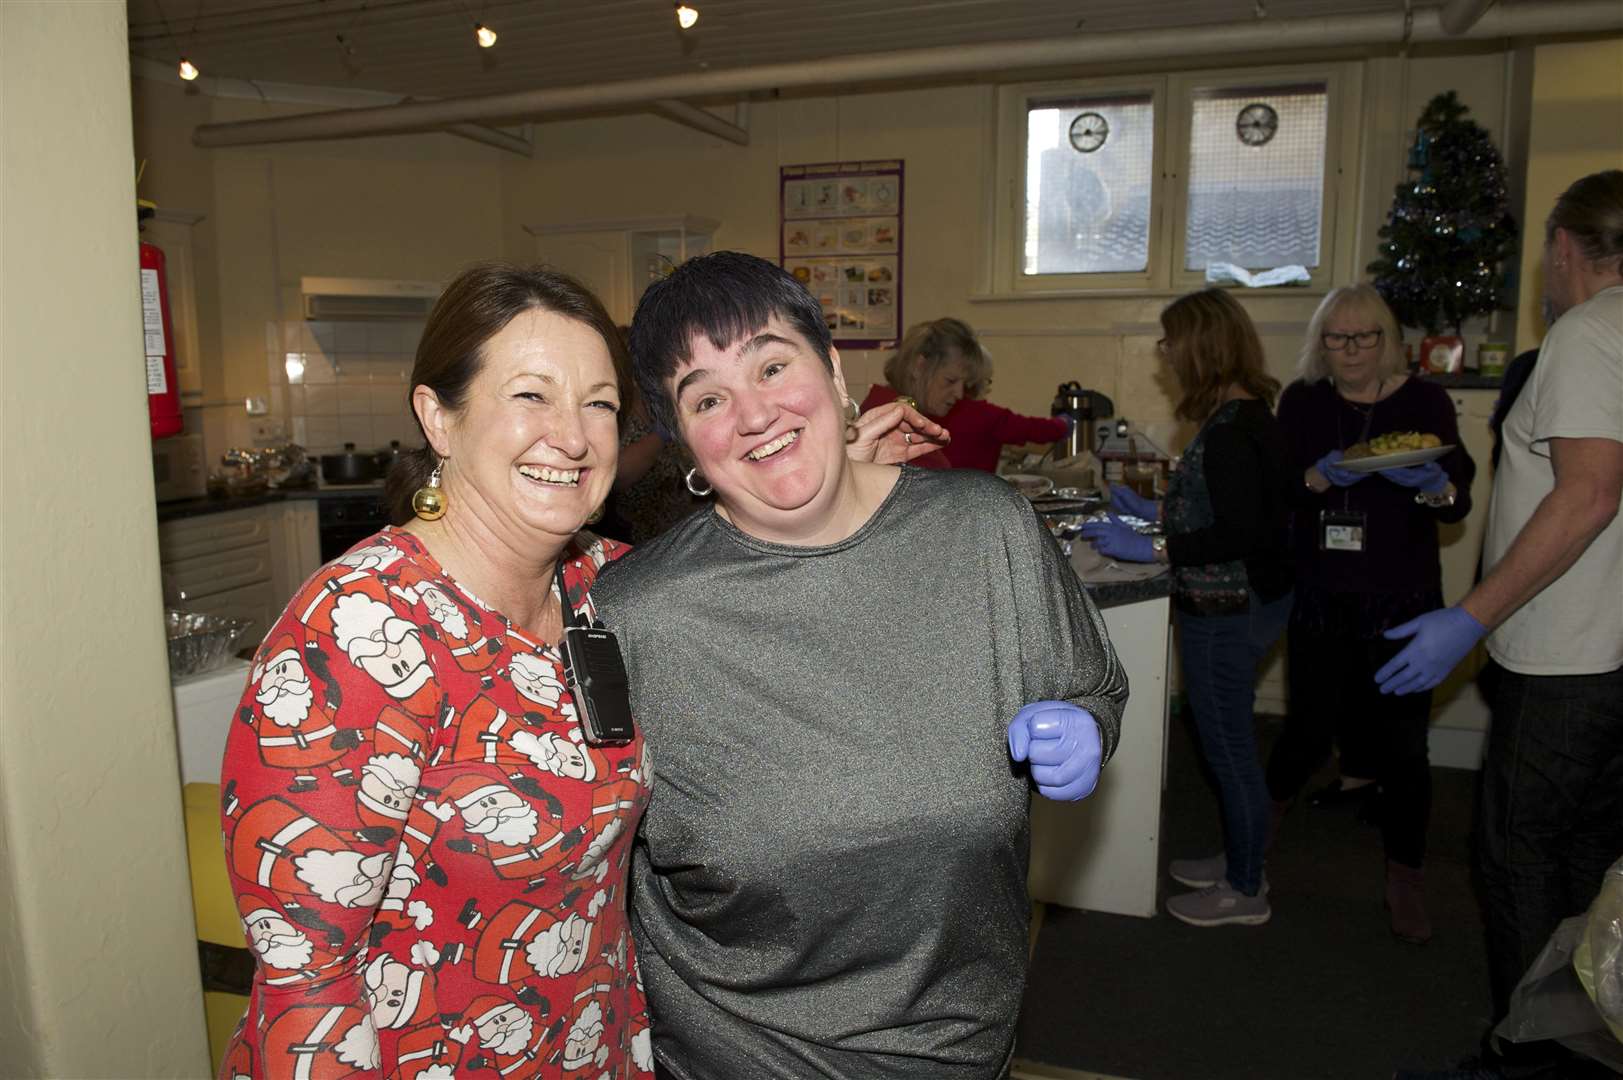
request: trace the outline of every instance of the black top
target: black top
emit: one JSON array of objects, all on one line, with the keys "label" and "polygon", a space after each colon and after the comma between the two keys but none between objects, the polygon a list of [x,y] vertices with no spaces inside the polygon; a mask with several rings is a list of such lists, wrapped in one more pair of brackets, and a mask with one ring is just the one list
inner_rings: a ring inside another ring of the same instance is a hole
[{"label": "black top", "polygon": [[1204,484],[1209,494],[1211,523],[1167,536],[1168,561],[1176,568],[1210,565],[1233,561],[1243,561],[1248,587],[1265,601],[1277,599],[1292,588],[1288,535],[1290,487],[1293,482],[1284,434],[1268,406],[1260,400],[1236,400],[1219,409],[1197,439],[1205,446],[1203,455],[1184,454],[1178,483]]},{"label": "black top", "polygon": [[[1461,521],[1469,513],[1475,464],[1461,445],[1453,403],[1446,389],[1411,377],[1395,393],[1373,405],[1349,402],[1340,396],[1329,379],[1288,385],[1280,400],[1278,418],[1289,446],[1294,504],[1293,539],[1299,589],[1348,594],[1396,593],[1430,596],[1442,587],[1437,524]],[[1415,503],[1416,491],[1374,473],[1347,488],[1333,487],[1319,495],[1305,485],[1302,473],[1330,451],[1383,434],[1409,431],[1433,434],[1456,448],[1438,460],[1457,490],[1454,505],[1435,509]],[[1365,517],[1364,549],[1360,552],[1320,551],[1321,512],[1328,510],[1361,512]]]}]

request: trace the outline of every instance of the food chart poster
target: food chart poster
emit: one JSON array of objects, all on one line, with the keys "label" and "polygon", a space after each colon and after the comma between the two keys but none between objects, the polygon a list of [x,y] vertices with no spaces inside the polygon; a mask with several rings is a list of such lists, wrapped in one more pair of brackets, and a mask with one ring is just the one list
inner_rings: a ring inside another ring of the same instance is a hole
[{"label": "food chart poster", "polygon": [[894,345],[902,327],[902,283],[901,278],[903,163],[900,159],[784,166],[780,168],[780,263],[817,297],[836,345],[853,348],[887,348]]}]

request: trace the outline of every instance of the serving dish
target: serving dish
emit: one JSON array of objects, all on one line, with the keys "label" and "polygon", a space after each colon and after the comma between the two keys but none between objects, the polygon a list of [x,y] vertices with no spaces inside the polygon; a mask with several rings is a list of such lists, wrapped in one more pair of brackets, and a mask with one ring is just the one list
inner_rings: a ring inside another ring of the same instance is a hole
[{"label": "serving dish", "polygon": [[1364,474],[1420,464],[1440,458],[1454,448],[1453,443],[1440,446],[1353,459],[1342,459],[1336,466],[1350,472]]},{"label": "serving dish", "polygon": [[246,620],[170,608],[165,611],[166,631],[171,679],[181,679],[218,668],[230,658],[232,649],[250,623]]},{"label": "serving dish", "polygon": [[1002,478],[1022,494],[1031,499],[1035,499],[1053,492],[1056,485],[1051,478],[1033,474],[1013,473],[1003,475]]}]

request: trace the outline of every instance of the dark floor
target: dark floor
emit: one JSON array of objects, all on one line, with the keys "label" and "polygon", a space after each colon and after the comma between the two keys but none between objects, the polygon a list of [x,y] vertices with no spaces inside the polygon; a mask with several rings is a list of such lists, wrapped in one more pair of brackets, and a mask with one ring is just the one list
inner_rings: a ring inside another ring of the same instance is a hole
[{"label": "dark floor", "polygon": [[[1469,881],[1468,841],[1476,773],[1434,768],[1434,805],[1429,834],[1426,892],[1437,935],[1424,947],[1398,942],[1388,931],[1382,900],[1384,864],[1378,831],[1347,808],[1312,808],[1303,799],[1285,818],[1268,864],[1273,920],[1263,927],[1191,928],[1163,913],[1150,920],[1049,906],[1038,938],[1021,1020],[1017,1056],[1024,1060],[1140,1080],[1219,1080],[1241,1078],[1385,1080],[1396,1066],[1441,1068],[1476,1050],[1489,1008],[1481,917]],[[1217,797],[1202,772],[1188,723],[1173,721],[1160,862],[1221,850]],[[1259,725],[1265,753],[1278,727],[1266,718]],[[1304,789],[1310,792],[1334,777],[1328,769]],[[1183,888],[1163,876],[1162,898]]]}]

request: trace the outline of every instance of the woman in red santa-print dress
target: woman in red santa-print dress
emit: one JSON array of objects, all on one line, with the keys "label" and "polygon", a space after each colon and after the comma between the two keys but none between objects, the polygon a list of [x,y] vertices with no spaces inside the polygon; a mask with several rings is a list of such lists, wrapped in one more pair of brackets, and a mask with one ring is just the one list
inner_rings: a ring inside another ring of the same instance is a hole
[{"label": "woman in red santa-print dress", "polygon": [[[631,837],[649,794],[649,770],[640,736],[620,745],[589,745],[564,678],[558,643],[574,611],[591,617],[588,590],[599,569],[625,549],[581,530],[613,484],[625,364],[619,333],[590,292],[559,274],[492,265],[467,271],[446,290],[426,325],[412,377],[412,404],[429,446],[402,461],[390,478],[398,522],[322,569],[304,585],[260,647],[230,735],[222,776],[227,861],[257,968],[248,1011],[228,1053],[222,1076],[289,1077],[629,1078],[651,1074],[648,1022],[626,920],[625,889]],[[443,499],[443,516],[414,516],[410,499],[423,486]]]}]

